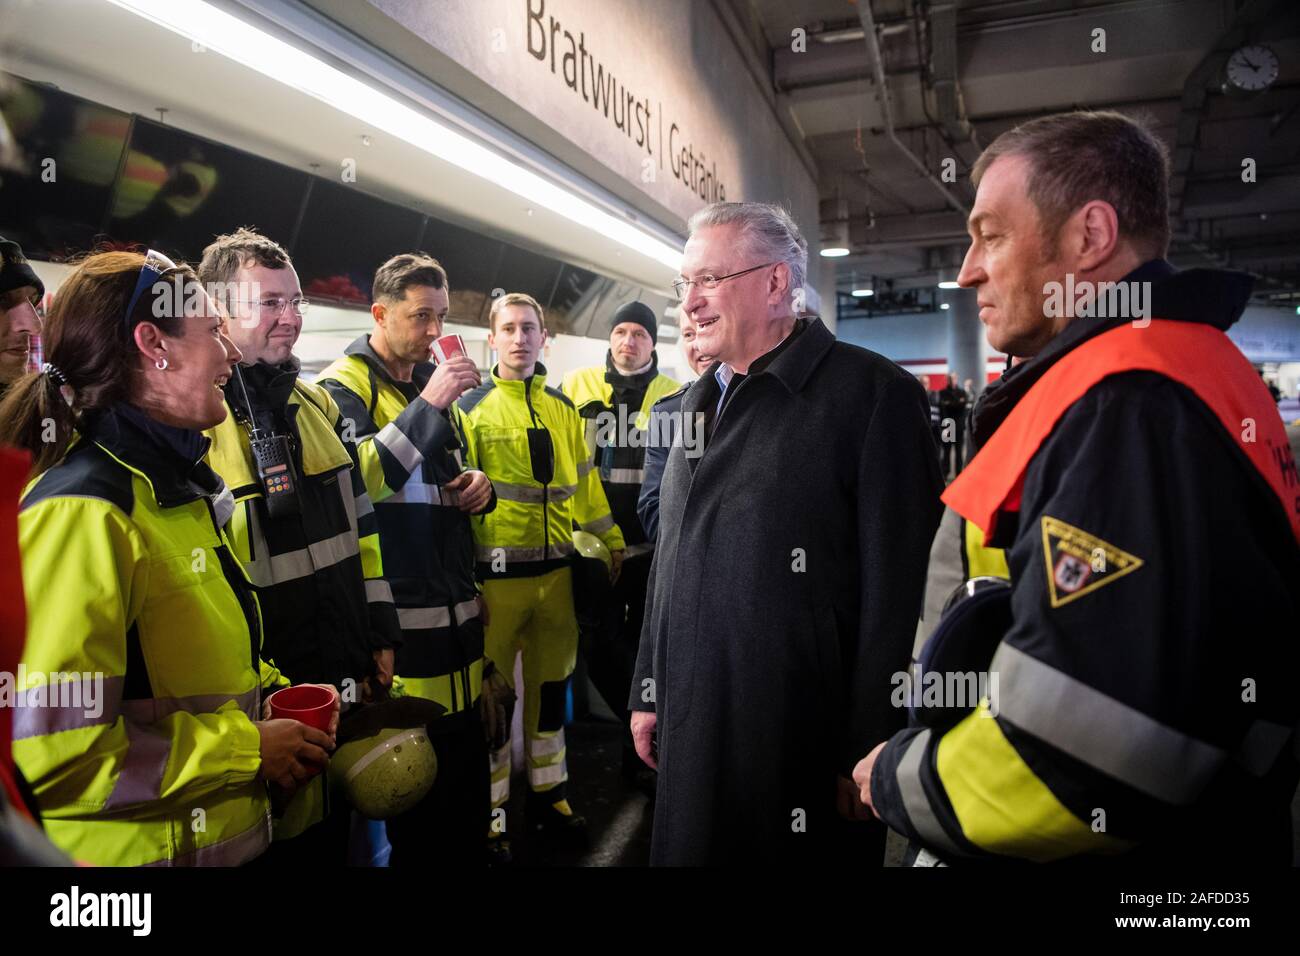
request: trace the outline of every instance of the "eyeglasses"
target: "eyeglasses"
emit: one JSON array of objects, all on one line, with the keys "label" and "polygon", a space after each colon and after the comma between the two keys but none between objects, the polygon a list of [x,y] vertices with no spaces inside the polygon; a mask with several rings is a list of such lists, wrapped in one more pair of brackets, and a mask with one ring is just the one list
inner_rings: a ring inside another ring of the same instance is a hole
[{"label": "eyeglasses", "polygon": [[306,314],[312,302],[304,297],[299,296],[291,299],[287,299],[280,297],[272,297],[260,300],[236,300],[249,304],[256,305],[261,309],[278,317],[284,313],[286,308],[291,306],[296,314],[300,317]]},{"label": "eyeglasses", "polygon": [[133,328],[132,317],[139,300],[146,290],[152,287],[166,272],[177,268],[176,264],[166,256],[150,248],[145,257],[145,261],[141,268],[139,276],[125,313],[124,319],[128,332]]},{"label": "eyeglasses", "polygon": [[770,262],[723,276],[715,276],[707,273],[692,279],[679,278],[673,281],[672,285],[678,299],[684,300],[687,292],[692,285],[698,285],[701,291],[710,291],[716,289],[719,284],[728,279],[741,276],[766,267],[777,264],[777,262]]}]

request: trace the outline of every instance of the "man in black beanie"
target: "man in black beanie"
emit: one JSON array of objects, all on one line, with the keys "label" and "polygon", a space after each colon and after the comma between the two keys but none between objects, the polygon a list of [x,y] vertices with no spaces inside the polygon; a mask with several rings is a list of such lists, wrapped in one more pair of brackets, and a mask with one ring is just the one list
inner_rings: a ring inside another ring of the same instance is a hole
[{"label": "man in black beanie", "polygon": [[[563,377],[562,390],[571,399],[587,423],[588,442],[616,523],[623,531],[627,547],[610,594],[603,601],[595,620],[580,620],[581,644],[592,682],[617,716],[625,716],[643,618],[647,583],[654,543],[646,534],[636,513],[644,473],[644,461],[653,404],[682,387],[679,383],[658,371],[656,354],[657,320],[654,311],[641,302],[623,303],[610,320],[610,348],[604,365],[578,369]],[[633,748],[629,733],[624,743],[623,766],[625,778],[633,782],[646,773]]]},{"label": "man in black beanie", "polygon": [[24,256],[19,245],[0,236],[0,399],[12,383],[25,372],[28,361],[31,335],[40,334],[40,323],[36,308],[44,294],[44,286]]}]

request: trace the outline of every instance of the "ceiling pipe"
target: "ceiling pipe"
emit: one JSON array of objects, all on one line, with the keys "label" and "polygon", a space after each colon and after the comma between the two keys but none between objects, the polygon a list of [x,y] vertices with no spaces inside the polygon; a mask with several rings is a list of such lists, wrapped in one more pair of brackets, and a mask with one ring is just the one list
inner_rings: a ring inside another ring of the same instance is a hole
[{"label": "ceiling pipe", "polygon": [[879,98],[887,136],[897,149],[945,198],[946,202],[965,217],[969,212],[968,207],[900,140],[895,131],[889,94],[876,27],[869,0],[861,0],[858,4],[860,20],[863,26],[864,38],[873,73],[877,94]]}]

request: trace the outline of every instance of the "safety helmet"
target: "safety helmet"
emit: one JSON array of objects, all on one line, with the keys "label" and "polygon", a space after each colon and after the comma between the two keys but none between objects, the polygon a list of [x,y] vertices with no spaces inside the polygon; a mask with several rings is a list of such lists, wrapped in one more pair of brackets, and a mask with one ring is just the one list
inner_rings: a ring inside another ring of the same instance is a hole
[{"label": "safety helmet", "polygon": [[572,581],[575,610],[580,623],[589,623],[599,620],[611,589],[610,578],[612,560],[609,550],[599,538],[589,532],[573,531],[573,541],[575,549],[572,567]]},{"label": "safety helmet", "polygon": [[580,530],[575,530],[572,535],[575,550],[580,557],[598,560],[604,564],[607,574],[612,570],[612,559],[608,548],[596,535]]},{"label": "safety helmet", "polygon": [[[981,576],[966,581],[952,592],[945,603],[936,629],[923,646],[914,669],[912,693],[907,700],[911,725],[945,730],[956,724],[979,703],[964,692],[961,700],[948,699],[948,690],[990,687],[988,669],[997,647],[1011,626],[1011,585],[1005,578]],[[926,691],[942,686],[944,692],[936,702]]]},{"label": "safety helmet", "polygon": [[425,797],[433,786],[437,772],[437,759],[425,727],[385,728],[372,735],[355,739],[338,747],[329,764],[332,781],[342,788],[353,807],[365,817],[377,820],[385,820],[411,809]]}]

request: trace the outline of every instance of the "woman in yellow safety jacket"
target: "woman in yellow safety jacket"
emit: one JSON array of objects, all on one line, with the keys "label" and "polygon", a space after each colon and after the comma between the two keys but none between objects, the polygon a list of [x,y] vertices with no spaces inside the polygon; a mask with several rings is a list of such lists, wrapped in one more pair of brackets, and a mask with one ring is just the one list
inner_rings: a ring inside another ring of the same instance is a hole
[{"label": "woman in yellow safety jacket", "polygon": [[330,736],[293,720],[259,720],[263,690],[287,681],[260,659],[261,625],[257,600],[222,531],[232,498],[203,460],[208,441],[199,433],[227,415],[220,387],[241,355],[226,336],[224,320],[189,269],[154,254],[103,253],[86,259],[62,285],[44,329],[47,364],[17,382],[0,407],[0,442],[29,450],[36,474],[21,500],[19,536],[28,613],[28,635],[14,690],[14,756],[34,791],[49,838],[76,859],[99,865],[238,865],[264,851],[271,832],[267,782],[290,789],[327,759]]}]

